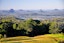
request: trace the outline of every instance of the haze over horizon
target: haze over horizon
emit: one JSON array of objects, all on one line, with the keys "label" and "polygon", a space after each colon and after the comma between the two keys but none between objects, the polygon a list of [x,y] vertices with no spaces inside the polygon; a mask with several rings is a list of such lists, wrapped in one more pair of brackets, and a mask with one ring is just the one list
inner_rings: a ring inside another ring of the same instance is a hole
[{"label": "haze over horizon", "polygon": [[20,9],[28,10],[32,10],[45,9],[43,10],[50,9],[64,9],[64,5],[62,4],[64,4],[64,0],[0,0],[0,10],[6,10],[13,9],[17,10]]}]

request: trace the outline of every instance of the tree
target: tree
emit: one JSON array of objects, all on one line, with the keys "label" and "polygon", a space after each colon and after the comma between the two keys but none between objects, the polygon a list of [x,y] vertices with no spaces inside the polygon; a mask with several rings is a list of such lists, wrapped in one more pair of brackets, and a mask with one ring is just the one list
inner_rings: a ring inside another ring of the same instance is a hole
[{"label": "tree", "polygon": [[64,32],[64,23],[62,22],[63,23],[59,23],[59,28],[63,34]]},{"label": "tree", "polygon": [[17,29],[18,26],[19,25],[14,23],[13,25],[13,29]]},{"label": "tree", "polygon": [[4,33],[1,33],[5,35],[6,34],[8,36],[12,35],[10,36],[14,35],[12,34],[13,30],[12,25],[14,24],[11,22],[5,22],[3,23],[2,24],[2,28],[4,31]]},{"label": "tree", "polygon": [[0,34],[3,34],[1,35],[5,34],[6,30],[4,29],[3,28],[3,24],[0,24]]},{"label": "tree", "polygon": [[53,33],[53,34],[61,32],[60,31],[60,30],[58,26],[58,23],[56,22],[51,22],[50,25],[49,29],[49,33]]}]

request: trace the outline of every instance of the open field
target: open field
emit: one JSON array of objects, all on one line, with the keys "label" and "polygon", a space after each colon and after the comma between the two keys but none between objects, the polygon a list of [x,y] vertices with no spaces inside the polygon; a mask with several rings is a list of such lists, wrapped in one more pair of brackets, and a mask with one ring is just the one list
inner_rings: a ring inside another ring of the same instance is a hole
[{"label": "open field", "polygon": [[62,34],[45,34],[47,35],[43,35],[32,37],[22,36],[12,37],[8,38],[4,38],[0,39],[0,43],[59,43],[63,42],[64,43],[63,40],[64,42],[64,35]]}]

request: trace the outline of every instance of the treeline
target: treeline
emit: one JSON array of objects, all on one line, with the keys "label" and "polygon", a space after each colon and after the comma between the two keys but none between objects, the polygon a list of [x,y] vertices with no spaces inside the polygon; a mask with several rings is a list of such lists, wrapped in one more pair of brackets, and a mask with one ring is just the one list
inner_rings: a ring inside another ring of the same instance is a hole
[{"label": "treeline", "polygon": [[59,20],[51,20],[53,21],[48,20],[44,20],[44,22],[42,19],[42,21],[30,19],[28,20],[21,20],[17,18],[11,17],[3,17],[5,18],[1,18],[0,21],[0,34],[4,35],[2,36],[6,35],[6,37],[20,36],[30,36],[31,37],[39,35],[49,34],[53,34],[64,33],[64,22],[62,21],[59,22]]}]

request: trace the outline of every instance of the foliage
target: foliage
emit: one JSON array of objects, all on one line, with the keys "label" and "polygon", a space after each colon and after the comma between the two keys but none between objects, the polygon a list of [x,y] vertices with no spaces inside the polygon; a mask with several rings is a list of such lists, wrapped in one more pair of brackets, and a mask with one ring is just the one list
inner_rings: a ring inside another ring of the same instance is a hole
[{"label": "foliage", "polygon": [[4,37],[2,36],[4,35],[0,34],[0,39]]},{"label": "foliage", "polygon": [[[3,17],[0,21],[0,34],[4,35],[5,33],[7,36],[7,37],[20,36],[34,36],[46,34],[52,33],[53,34],[60,33],[64,33],[64,24],[62,20],[63,20],[63,19],[60,21],[56,19],[54,20],[41,20],[43,21],[30,19],[26,20],[22,20],[17,18],[11,17],[7,16],[9,17]],[[62,21],[62,22],[61,23],[61,21]]]},{"label": "foliage", "polygon": [[52,33],[59,33],[60,31],[59,27],[58,26],[57,22],[54,22],[50,23],[50,25],[49,30],[50,28],[49,32]]}]

